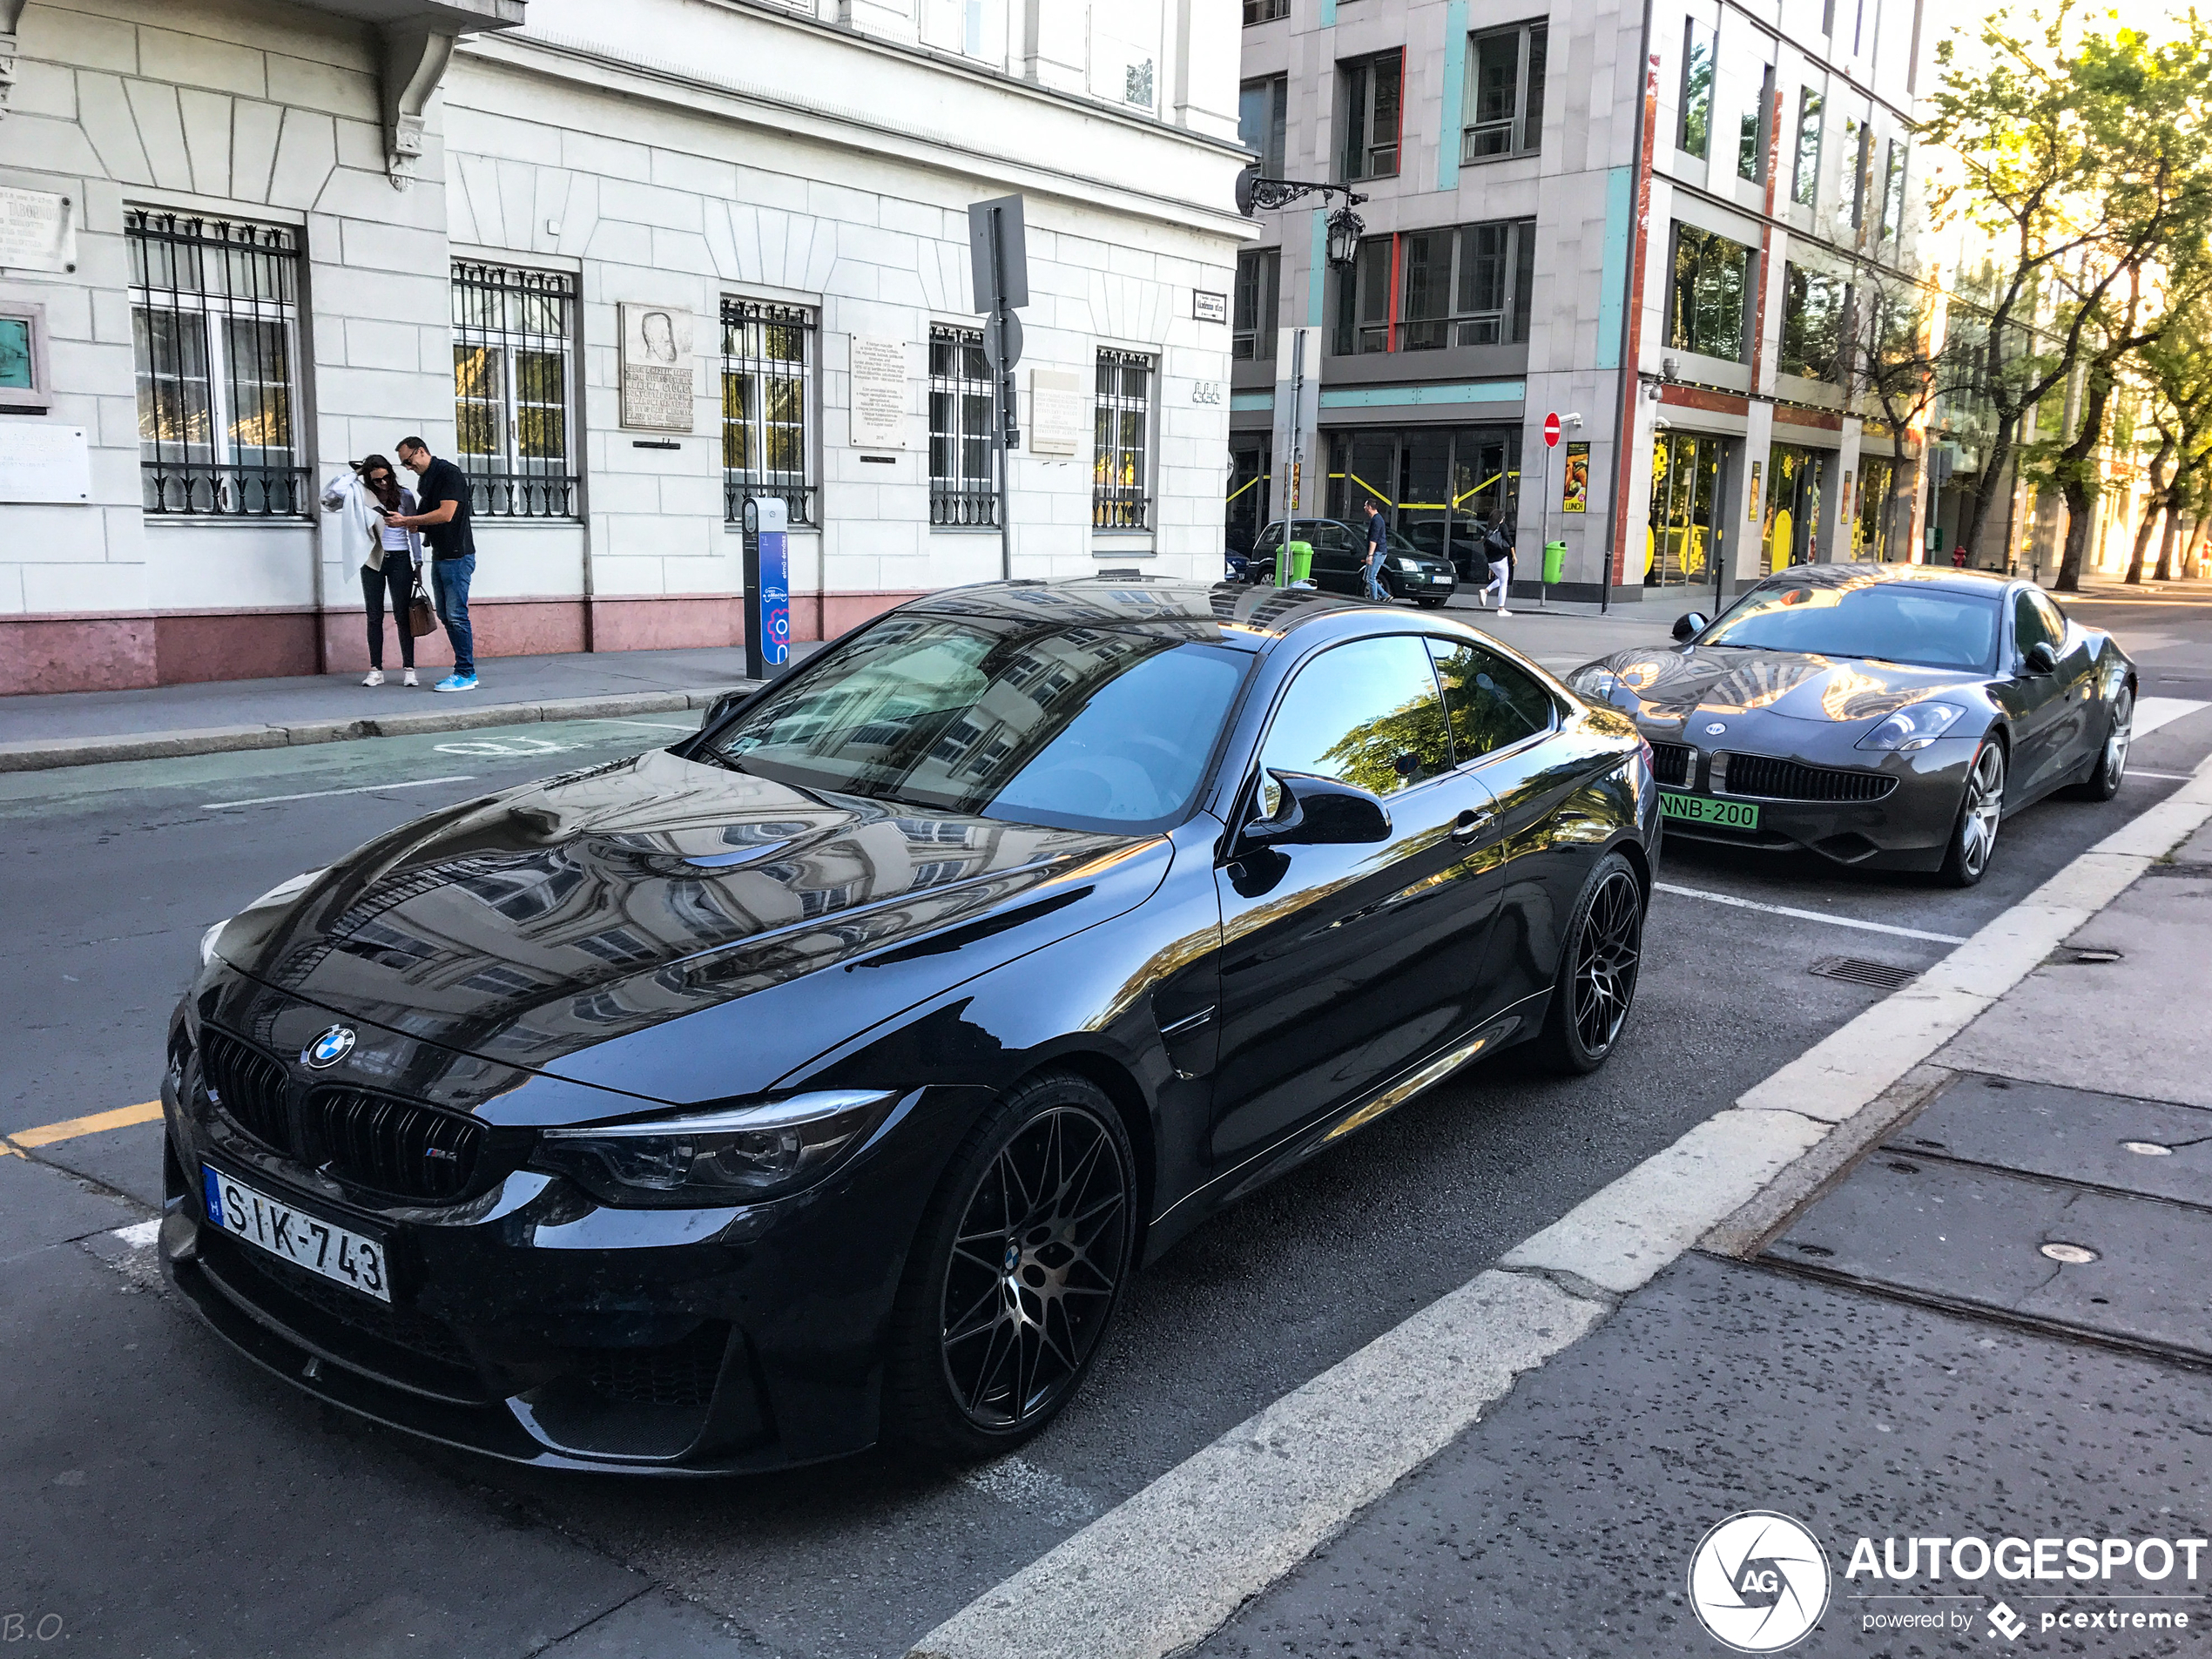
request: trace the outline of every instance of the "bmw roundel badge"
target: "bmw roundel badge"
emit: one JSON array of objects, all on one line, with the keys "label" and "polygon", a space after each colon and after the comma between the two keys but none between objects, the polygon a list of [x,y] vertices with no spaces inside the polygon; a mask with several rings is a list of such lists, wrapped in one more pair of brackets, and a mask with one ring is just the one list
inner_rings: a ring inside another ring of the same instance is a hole
[{"label": "bmw roundel badge", "polygon": [[357,1035],[352,1028],[335,1023],[321,1033],[301,1051],[301,1062],[312,1069],[324,1069],[339,1062],[354,1048]]},{"label": "bmw roundel badge", "polygon": [[1708,724],[1704,729],[1706,733],[1710,735],[1716,735],[1724,732],[1726,729],[1725,723],[1716,721]]}]

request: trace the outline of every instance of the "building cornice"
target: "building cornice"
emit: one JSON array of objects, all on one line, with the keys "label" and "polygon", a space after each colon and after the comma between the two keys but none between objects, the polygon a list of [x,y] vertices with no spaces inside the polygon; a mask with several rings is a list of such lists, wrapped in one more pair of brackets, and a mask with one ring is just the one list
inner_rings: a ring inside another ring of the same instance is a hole
[{"label": "building cornice", "polygon": [[[779,134],[850,149],[859,141],[875,153],[932,170],[963,172],[992,186],[1006,185],[1245,240],[1255,228],[1226,202],[1217,211],[1184,197],[1076,176],[1023,156],[979,147],[956,132],[892,120],[878,111],[845,105],[818,97],[793,98],[786,89],[703,74],[695,69],[624,51],[605,43],[530,30],[528,33],[467,37],[455,54],[525,73],[714,115]],[[744,14],[765,23],[818,31],[836,45],[973,81],[977,88],[1043,104],[1058,114],[1111,122],[1136,134],[1241,165],[1249,157],[1240,145],[1152,119],[1125,115],[1105,103],[1067,96],[1027,81],[798,16],[747,6]],[[1178,158],[1171,152],[1161,158],[1163,177],[1174,177]]]}]

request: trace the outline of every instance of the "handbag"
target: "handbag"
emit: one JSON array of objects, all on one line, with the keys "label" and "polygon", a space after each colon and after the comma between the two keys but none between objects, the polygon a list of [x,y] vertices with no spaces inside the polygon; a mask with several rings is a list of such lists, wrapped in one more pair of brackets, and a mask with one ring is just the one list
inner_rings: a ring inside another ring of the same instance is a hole
[{"label": "handbag", "polygon": [[420,638],[437,631],[438,622],[432,604],[422,590],[421,566],[412,565],[412,581],[407,624],[410,636]]}]

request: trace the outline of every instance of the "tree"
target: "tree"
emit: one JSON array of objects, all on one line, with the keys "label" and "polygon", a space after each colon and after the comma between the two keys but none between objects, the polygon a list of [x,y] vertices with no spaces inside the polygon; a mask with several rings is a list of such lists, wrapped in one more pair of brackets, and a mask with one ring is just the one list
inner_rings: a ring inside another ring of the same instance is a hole
[{"label": "tree", "polygon": [[[1864,270],[1853,300],[1851,370],[1867,396],[1880,411],[1883,424],[1893,438],[1901,437],[1944,391],[1943,358],[1933,347],[1928,291],[1919,285],[1871,266]],[[1883,544],[1894,548],[1898,535],[1897,516],[1905,500],[1893,479],[1883,508]]]},{"label": "tree", "polygon": [[[2077,520],[2087,526],[2097,482],[2092,462],[2118,361],[2144,343],[2146,304],[2161,312],[2160,260],[2202,245],[2212,212],[2212,152],[2200,88],[2212,73],[2212,34],[2193,16],[2175,40],[2155,47],[2141,31],[2120,27],[2106,36],[2076,26],[2072,0],[2061,0],[2052,13],[1994,14],[1973,37],[1979,52],[1963,56],[1948,39],[1938,48],[1942,78],[1920,132],[1955,154],[1961,176],[1937,192],[1937,211],[1981,233],[1993,250],[1993,289],[1982,330],[1977,387],[1993,415],[1990,443],[1966,527],[1966,546],[1978,547],[1990,512],[2022,458],[2024,425],[2037,408],[2087,368],[2084,416],[2065,448],[2082,441],[2080,455],[2043,455]],[[2067,563],[2077,580],[2081,551],[2070,526]]]}]

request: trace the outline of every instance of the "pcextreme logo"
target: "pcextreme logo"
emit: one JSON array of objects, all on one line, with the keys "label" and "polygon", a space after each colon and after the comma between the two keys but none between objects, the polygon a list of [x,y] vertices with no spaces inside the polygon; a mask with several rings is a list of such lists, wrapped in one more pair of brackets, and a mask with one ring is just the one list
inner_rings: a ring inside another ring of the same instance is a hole
[{"label": "pcextreme logo", "polygon": [[1801,1522],[1778,1513],[1754,1510],[1730,1516],[1709,1530],[1693,1554],[1689,1569],[1688,1596],[1697,1618],[1714,1638],[1735,1651],[1756,1654],[1775,1653],[1798,1642],[1817,1625],[1830,1601],[1831,1575],[1826,1554],[1816,1537]]}]

